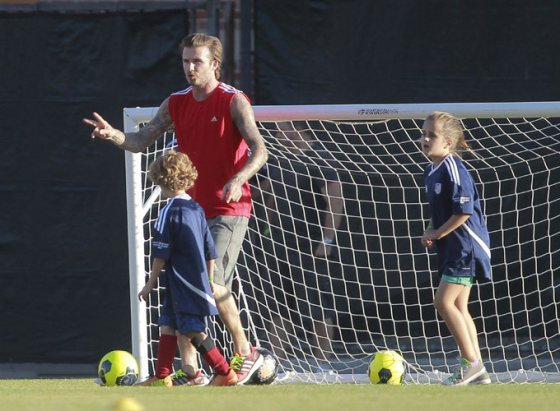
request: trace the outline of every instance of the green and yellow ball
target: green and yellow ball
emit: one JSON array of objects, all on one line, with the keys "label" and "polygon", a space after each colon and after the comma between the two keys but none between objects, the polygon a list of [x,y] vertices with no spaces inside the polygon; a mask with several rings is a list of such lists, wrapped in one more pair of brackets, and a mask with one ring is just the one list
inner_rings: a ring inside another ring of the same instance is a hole
[{"label": "green and yellow ball", "polygon": [[382,384],[399,385],[403,382],[405,374],[405,363],[403,357],[397,352],[389,350],[382,350],[384,351],[377,352],[370,363],[368,370],[368,376],[372,384]]},{"label": "green and yellow ball", "polygon": [[137,361],[129,352],[120,350],[114,350],[103,356],[99,363],[98,370],[98,376],[103,386],[128,386],[133,385],[138,381],[139,375],[139,367]]}]

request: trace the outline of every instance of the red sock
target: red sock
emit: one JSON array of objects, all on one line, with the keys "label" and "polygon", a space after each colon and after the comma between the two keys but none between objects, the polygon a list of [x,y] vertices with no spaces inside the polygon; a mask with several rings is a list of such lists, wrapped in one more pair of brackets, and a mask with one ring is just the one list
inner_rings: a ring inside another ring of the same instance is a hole
[{"label": "red sock", "polygon": [[230,371],[230,367],[228,363],[220,351],[215,345],[213,341],[209,336],[204,341],[200,341],[200,339],[194,338],[190,340],[206,362],[212,369],[215,373],[222,375],[226,375]]},{"label": "red sock", "polygon": [[218,348],[214,347],[213,349],[202,355],[204,359],[211,368],[217,373],[221,375],[226,375],[230,371],[230,367],[228,363]]},{"label": "red sock", "polygon": [[177,337],[174,335],[161,334],[158,346],[158,355],[156,365],[156,371],[155,375],[161,379],[171,374],[173,367],[173,363],[175,356],[177,348]]}]

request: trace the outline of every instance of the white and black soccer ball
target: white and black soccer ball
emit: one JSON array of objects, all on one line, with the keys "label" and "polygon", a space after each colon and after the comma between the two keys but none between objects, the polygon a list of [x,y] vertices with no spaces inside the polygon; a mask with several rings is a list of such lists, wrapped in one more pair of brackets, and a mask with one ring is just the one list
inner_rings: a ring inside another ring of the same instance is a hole
[{"label": "white and black soccer ball", "polygon": [[265,385],[272,384],[275,380],[278,374],[279,368],[279,363],[276,357],[272,352],[267,349],[260,347],[256,348],[263,357],[263,363],[259,368],[250,378],[248,384],[257,385]]}]

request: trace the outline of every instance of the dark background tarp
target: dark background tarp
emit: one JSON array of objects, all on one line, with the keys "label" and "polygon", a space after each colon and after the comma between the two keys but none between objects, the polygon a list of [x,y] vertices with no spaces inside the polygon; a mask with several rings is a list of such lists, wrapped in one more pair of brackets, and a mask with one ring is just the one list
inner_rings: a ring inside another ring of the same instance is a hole
[{"label": "dark background tarp", "polygon": [[560,55],[555,52],[560,43],[557,18],[560,14],[560,4],[551,0],[529,2],[517,0],[427,1],[384,1],[338,0],[306,1],[289,0],[280,2],[256,2],[256,101],[260,104],[310,104],[520,101],[558,100],[560,89],[557,74],[560,68]]},{"label": "dark background tarp", "polygon": [[187,15],[183,12],[155,12],[151,13],[118,13],[83,15],[61,14],[0,14],[0,98],[2,153],[0,177],[0,305],[1,309],[0,362],[95,362],[109,349],[130,348],[130,327],[124,167],[124,153],[105,142],[90,140],[88,127],[81,124],[81,119],[96,109],[116,126],[122,127],[122,107],[158,105],[166,94],[185,87],[177,45],[181,37],[189,31]]},{"label": "dark background tarp", "polygon": [[[95,363],[109,349],[130,349],[130,332],[124,167],[123,153],[106,143],[89,140],[90,130],[80,120],[96,109],[116,126],[122,127],[122,107],[156,106],[171,92],[185,87],[176,45],[189,30],[186,12],[170,11],[144,13],[63,14],[49,13],[0,14],[0,104],[2,152],[0,167],[0,312],[0,362],[44,362]],[[494,1],[306,1],[291,0],[279,2],[255,2],[255,104],[377,103],[557,100],[560,87],[557,19],[560,9],[558,2]]]}]

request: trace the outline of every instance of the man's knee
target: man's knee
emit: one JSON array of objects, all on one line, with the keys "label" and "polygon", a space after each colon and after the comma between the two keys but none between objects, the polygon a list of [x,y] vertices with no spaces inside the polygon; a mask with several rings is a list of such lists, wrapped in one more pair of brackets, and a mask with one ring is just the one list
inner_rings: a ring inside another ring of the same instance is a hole
[{"label": "man's knee", "polygon": [[230,291],[224,286],[218,284],[214,284],[214,298],[218,306],[221,306],[229,300],[232,296],[231,291]]}]

